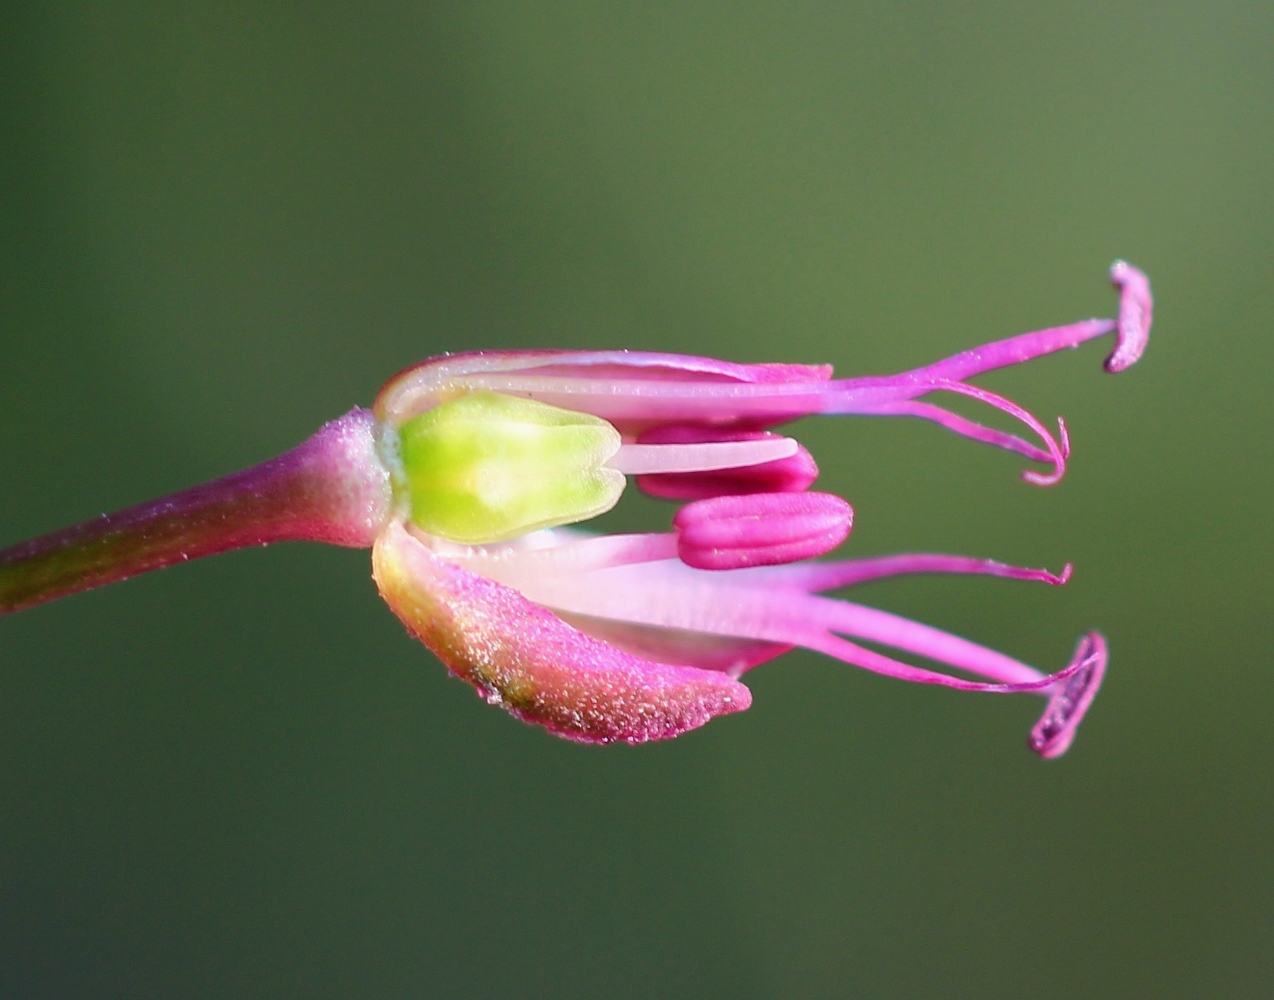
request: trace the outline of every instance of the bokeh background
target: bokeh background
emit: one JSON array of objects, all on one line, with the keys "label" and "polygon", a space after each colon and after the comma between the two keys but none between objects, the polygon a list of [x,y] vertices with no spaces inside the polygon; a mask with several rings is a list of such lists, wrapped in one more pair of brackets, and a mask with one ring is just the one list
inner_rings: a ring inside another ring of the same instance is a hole
[{"label": "bokeh background", "polygon": [[[756,707],[664,746],[588,749],[561,742],[485,706],[412,641],[374,594],[365,553],[297,545],[233,553],[40,608],[0,621],[0,995],[7,997],[1200,997],[1268,997],[1274,987],[1270,381],[1274,339],[1274,5],[1259,2],[835,3],[4,4],[0,43],[0,545],[231,471],[285,450],[413,361],[444,350],[507,346],[622,346],[763,360],[832,361],[842,373],[886,373],[1019,331],[1112,312],[1105,267],[1121,255],[1148,269],[1158,296],[1156,335],[1142,365],[1117,378],[1100,371],[1105,343],[983,379],[1044,415],[1066,414],[1076,447],[1068,479],[1049,491],[1019,483],[1020,461],[915,422],[807,421],[798,431],[859,513],[851,553],[942,549],[1077,571],[1067,589],[953,578],[880,584],[861,598],[948,627],[1054,670],[1086,627],[1105,629],[1114,654],[1106,687],[1068,757],[1040,763],[1022,745],[1039,703],[901,685],[800,653],[750,674]],[[610,527],[658,527],[669,510],[627,500]]]}]

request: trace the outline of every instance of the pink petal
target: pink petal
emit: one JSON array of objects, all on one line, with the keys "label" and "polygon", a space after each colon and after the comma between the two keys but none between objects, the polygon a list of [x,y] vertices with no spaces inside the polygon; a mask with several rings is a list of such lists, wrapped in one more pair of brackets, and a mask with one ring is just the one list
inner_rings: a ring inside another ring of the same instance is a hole
[{"label": "pink petal", "polygon": [[[398,373],[382,387],[374,408],[378,418],[395,425],[454,393],[486,389],[527,395],[568,409],[572,398],[584,404],[576,407],[606,418],[622,420],[631,407],[616,406],[627,396],[660,399],[659,384],[690,383],[687,387],[743,385],[760,386],[818,385],[830,379],[832,367],[774,363],[747,365],[694,356],[630,351],[478,351],[427,359]],[[721,415],[691,405],[690,411],[715,422]],[[614,410],[608,412],[607,397]]]},{"label": "pink petal", "polygon": [[[917,554],[830,564],[808,563],[717,572],[695,569],[680,561],[660,558],[661,536],[638,536],[627,539],[582,540],[530,551],[471,549],[457,555],[466,565],[490,575],[598,637],[636,653],[728,672],[732,677],[797,645],[889,677],[965,690],[1003,693],[1034,692],[1050,697],[1049,707],[1033,732],[1031,746],[1043,756],[1055,756],[1065,751],[1098,687],[1105,668],[1105,642],[1094,632],[1084,639],[1067,668],[1050,675],[999,652],[950,633],[881,610],[808,593],[905,573],[976,573],[1061,584],[1069,575],[1069,566],[1059,575],[957,556]],[[970,680],[907,663],[851,640],[859,640],[903,651],[987,680]],[[640,561],[623,561],[626,552]]]},{"label": "pink petal", "polygon": [[588,743],[639,742],[670,738],[700,726],[715,716],[745,710],[752,700],[748,688],[722,672],[648,661],[584,634],[514,590],[437,557],[396,522],[378,538],[373,551],[373,572],[382,596],[407,627],[458,676],[472,684],[486,700],[566,738]]},{"label": "pink petal", "polygon": [[735,638],[685,630],[646,626],[634,623],[558,612],[560,617],[586,634],[642,658],[721,672],[737,679],[750,669],[776,658],[794,648],[789,644]]}]

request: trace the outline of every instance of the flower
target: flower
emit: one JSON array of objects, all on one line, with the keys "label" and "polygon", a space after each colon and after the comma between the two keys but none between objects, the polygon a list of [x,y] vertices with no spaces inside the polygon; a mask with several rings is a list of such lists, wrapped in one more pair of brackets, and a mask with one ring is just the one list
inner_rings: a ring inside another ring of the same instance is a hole
[{"label": "flower", "polygon": [[[581,482],[587,499],[577,505],[556,497],[560,517],[542,516],[551,502],[512,528],[495,515],[486,531],[461,539],[429,533],[427,508],[439,485],[432,476],[414,490],[416,454],[399,464],[400,493],[421,497],[419,507],[392,522],[374,543],[374,574],[384,598],[414,634],[489,701],[565,737],[588,743],[669,738],[750,704],[750,692],[738,679],[745,671],[799,645],[888,676],[970,690],[1044,693],[1049,705],[1029,738],[1032,750],[1049,757],[1065,752],[1104,675],[1107,645],[1097,632],[1082,638],[1068,667],[1051,676],[974,643],[875,609],[818,596],[821,592],[905,572],[979,573],[1061,584],[1068,577],[953,556],[915,555],[824,564],[803,561],[831,550],[848,535],[853,511],[835,496],[805,492],[818,471],[801,446],[768,430],[790,419],[820,412],[917,416],[1053,467],[1024,477],[1042,486],[1061,479],[1069,449],[1063,422],[1056,436],[1018,405],[966,382],[972,376],[1117,331],[1117,345],[1106,366],[1113,372],[1132,364],[1144,348],[1150,321],[1149,285],[1138,270],[1117,262],[1111,276],[1122,293],[1118,320],[1093,320],[1000,341],[917,370],[889,377],[832,380],[830,367],[738,365],[703,358],[627,352],[474,353],[431,359],[392,378],[376,401],[376,417],[413,440],[412,422],[476,398],[484,399],[483,419],[491,420],[490,393],[592,418],[599,439],[578,446],[577,463],[564,460],[571,446],[547,447],[556,482]],[[587,518],[614,503],[623,487],[616,473],[636,474],[641,487],[658,496],[692,501],[678,512],[671,534],[588,537],[555,526]],[[969,396],[1013,416],[1038,436],[1040,445],[972,422],[919,398],[941,390]],[[463,476],[473,488],[460,506],[472,510],[487,490],[506,502],[510,484],[526,478],[525,452],[517,447],[514,473]],[[899,649],[987,679],[974,682],[904,663],[854,643],[849,637]],[[530,433],[523,427],[510,435],[520,445]]]},{"label": "flower", "polygon": [[[951,555],[917,554],[834,562],[815,562],[849,535],[854,511],[841,498],[810,490],[818,467],[802,445],[773,428],[813,413],[913,416],[1049,466],[1023,472],[1026,481],[1045,486],[1061,480],[1070,448],[1062,420],[1055,433],[1015,403],[967,381],[978,374],[1116,333],[1106,370],[1119,372],[1138,360],[1152,321],[1149,285],[1141,271],[1117,261],[1110,275],[1120,291],[1119,315],[1023,334],[892,376],[833,380],[830,367],[787,364],[743,365],[699,357],[622,351],[475,352],[430,359],[392,378],[369,411],[355,409],[285,455],[252,470],[0,551],[0,613],[175,562],[248,544],[300,538],[373,548],[373,573],[382,596],[411,632],[488,701],[570,740],[599,743],[670,738],[751,704],[741,674],[799,645],[890,677],[966,690],[1037,693],[1049,699],[1029,745],[1045,758],[1065,752],[1106,671],[1107,644],[1096,631],[1082,637],[1067,668],[1050,675],[957,636],[869,607],[822,596],[825,592],[903,573],[970,573],[1062,584],[1069,576]],[[667,533],[591,537],[569,527],[614,507],[631,475],[648,494],[684,502]],[[947,411],[926,397],[943,391],[975,399],[1013,418],[1034,436],[1034,442]],[[893,648],[981,679],[968,679],[903,662],[858,642]]]}]

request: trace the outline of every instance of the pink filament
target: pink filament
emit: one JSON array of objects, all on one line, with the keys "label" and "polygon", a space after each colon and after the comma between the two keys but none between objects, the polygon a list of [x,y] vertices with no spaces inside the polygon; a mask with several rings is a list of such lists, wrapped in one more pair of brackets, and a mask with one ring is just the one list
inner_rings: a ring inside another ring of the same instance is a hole
[{"label": "pink filament", "polygon": [[914,553],[823,563],[813,562],[751,570],[747,575],[750,585],[784,587],[819,593],[835,589],[855,586],[899,575],[937,574],[985,575],[1060,585],[1065,584],[1073,573],[1071,564],[1066,564],[1059,575],[1046,570],[1019,567],[991,560],[943,554]]}]

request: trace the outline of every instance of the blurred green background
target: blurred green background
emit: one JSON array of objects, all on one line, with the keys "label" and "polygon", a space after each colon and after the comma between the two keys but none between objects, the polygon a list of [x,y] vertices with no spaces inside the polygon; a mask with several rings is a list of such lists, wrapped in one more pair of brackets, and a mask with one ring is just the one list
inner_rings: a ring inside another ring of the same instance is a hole
[{"label": "blurred green background", "polygon": [[[912,421],[812,420],[800,428],[832,488],[858,508],[851,553],[935,549],[1078,570],[1067,589],[955,578],[882,584],[862,596],[1055,670],[1085,627],[1104,629],[1114,650],[1108,682],[1069,756],[1043,764],[1022,746],[1039,704],[890,683],[811,655],[793,654],[750,675],[756,707],[664,746],[587,749],[556,740],[485,706],[409,638],[374,594],[365,553],[298,545],[233,553],[32,610],[0,621],[0,994],[6,997],[1125,997],[1268,997],[1274,987],[1274,786],[1270,766],[1271,367],[1274,354],[1274,4],[1253,2],[839,3],[135,4],[4,5],[0,33],[0,545],[262,461],[373,393],[398,368],[445,349],[612,346],[835,364],[842,374],[890,372],[1023,330],[1113,311],[1104,269],[1118,255],[1147,268],[1158,296],[1156,336],[1142,365],[1117,378],[1101,373],[1105,343],[983,379],[1043,415],[1066,414],[1076,448],[1068,479],[1050,491],[1019,483],[1020,461]],[[612,526],[664,525],[669,509],[635,502],[609,518]]]}]

